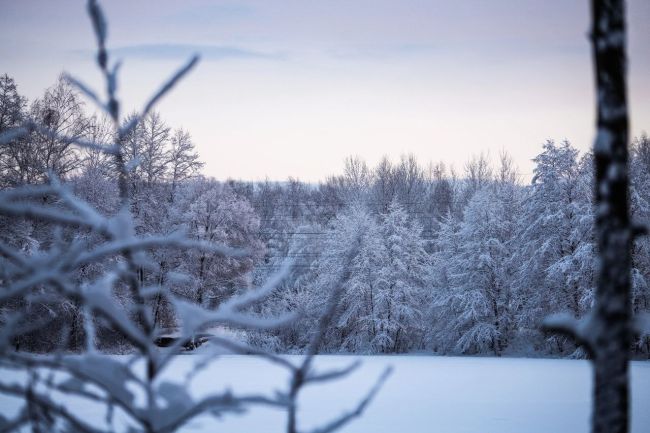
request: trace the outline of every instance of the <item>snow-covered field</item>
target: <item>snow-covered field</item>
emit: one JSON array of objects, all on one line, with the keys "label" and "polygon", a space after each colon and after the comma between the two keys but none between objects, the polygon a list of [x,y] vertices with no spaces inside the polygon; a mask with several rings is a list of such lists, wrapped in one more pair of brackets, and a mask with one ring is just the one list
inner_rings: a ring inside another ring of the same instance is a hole
[{"label": "snow-covered field", "polygon": [[[439,432],[444,433],[588,433],[591,378],[590,366],[586,361],[564,360],[475,358],[421,356],[363,356],[363,366],[347,379],[309,388],[302,394],[299,415],[299,428],[307,430],[339,414],[362,397],[386,365],[394,366],[394,372],[362,418],[355,420],[341,431],[351,433]],[[259,359],[248,356],[225,355],[193,380],[192,390],[197,396],[230,385],[235,392],[268,391],[286,386],[287,376],[285,372]],[[187,430],[199,432],[260,433],[282,432],[285,424],[284,412],[257,406],[243,416],[234,415],[221,420],[205,417],[194,420]],[[633,362],[631,371],[632,391],[632,433],[650,433],[650,362]],[[192,367],[195,355],[178,356],[168,374],[181,380]],[[358,357],[346,356],[318,356],[316,365],[320,370],[345,365]],[[89,419],[101,419],[101,413],[86,404],[77,404],[76,411],[85,412]],[[0,412],[6,415],[15,410],[16,402],[0,396]]]}]

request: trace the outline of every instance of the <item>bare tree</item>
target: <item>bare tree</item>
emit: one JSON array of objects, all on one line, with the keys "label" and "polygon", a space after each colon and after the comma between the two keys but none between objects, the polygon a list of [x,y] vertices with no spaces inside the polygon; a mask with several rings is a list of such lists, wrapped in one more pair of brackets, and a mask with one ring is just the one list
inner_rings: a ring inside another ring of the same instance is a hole
[{"label": "bare tree", "polygon": [[167,153],[168,162],[170,166],[169,171],[169,176],[172,184],[171,191],[171,200],[173,201],[174,194],[178,183],[189,178],[197,173],[204,164],[199,161],[199,157],[196,151],[189,132],[183,129],[179,129],[173,132],[170,142],[170,147]]},{"label": "bare tree", "polygon": [[375,168],[373,172],[373,201],[377,211],[381,213],[387,212],[391,202],[392,202],[396,194],[395,168],[393,166],[388,157],[384,156]]},{"label": "bare tree", "polygon": [[348,156],[344,162],[344,173],[342,179],[343,187],[345,195],[345,200],[350,201],[361,201],[369,188],[371,183],[371,172],[366,163],[358,156]]},{"label": "bare tree", "polygon": [[466,162],[464,169],[466,178],[468,183],[467,192],[466,191],[468,201],[474,193],[481,188],[489,183],[494,178],[494,174],[491,167],[489,154],[472,155],[471,159]]},{"label": "bare tree", "polygon": [[142,120],[143,132],[142,152],[139,163],[145,183],[150,185],[163,179],[165,173],[167,160],[166,149],[169,143],[170,135],[170,129],[165,123],[158,112],[152,111]]},{"label": "bare tree", "polygon": [[34,129],[28,138],[30,142],[34,160],[31,165],[37,167],[38,173],[37,178],[32,180],[43,182],[48,176],[48,172],[64,179],[74,173],[81,165],[82,160],[79,154],[78,148],[74,144],[76,140],[85,136],[89,129],[89,123],[83,112],[83,104],[73,86],[61,75],[55,85],[48,89],[42,98],[33,102],[29,114],[33,122],[42,127]]},{"label": "bare tree", "polygon": [[427,185],[425,171],[419,164],[414,154],[401,155],[400,162],[394,168],[394,172],[396,196],[404,209],[410,213],[423,214],[425,196],[427,191]]}]

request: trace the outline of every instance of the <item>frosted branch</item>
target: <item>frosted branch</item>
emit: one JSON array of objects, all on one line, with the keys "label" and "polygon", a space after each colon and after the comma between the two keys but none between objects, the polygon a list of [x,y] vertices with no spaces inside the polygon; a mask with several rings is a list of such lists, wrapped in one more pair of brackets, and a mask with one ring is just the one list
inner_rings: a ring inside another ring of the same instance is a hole
[{"label": "frosted branch", "polygon": [[176,85],[199,61],[199,55],[195,55],[182,67],[166,82],[162,86],[146,104],[140,116],[144,118],[158,101]]},{"label": "frosted branch", "polygon": [[355,409],[344,414],[323,426],[310,431],[309,433],[329,433],[339,429],[354,419],[360,417],[379,391],[388,377],[389,377],[392,372],[392,368],[388,367],[383,372],[368,393],[358,404]]},{"label": "frosted branch", "polygon": [[[156,431],[160,433],[173,432],[185,424],[193,418],[206,412],[210,412],[215,415],[219,415],[227,411],[242,412],[250,404],[284,408],[288,403],[279,399],[274,399],[259,395],[253,395],[235,396],[230,391],[226,391],[225,393],[206,397],[193,404],[179,414],[177,408],[169,408],[165,413],[161,413],[155,418],[163,419],[165,423],[158,423]],[[170,420],[167,420],[168,417],[174,417]]]},{"label": "frosted branch", "polygon": [[361,365],[361,362],[357,360],[345,367],[340,369],[336,369],[324,372],[311,372],[307,374],[304,380],[305,384],[310,383],[323,382],[340,379],[347,376],[358,369]]},{"label": "frosted branch", "polygon": [[568,313],[559,313],[548,316],[543,322],[542,326],[545,331],[563,334],[576,340],[579,344],[583,345],[588,352],[593,351],[593,322],[591,312],[581,319],[577,319]]}]

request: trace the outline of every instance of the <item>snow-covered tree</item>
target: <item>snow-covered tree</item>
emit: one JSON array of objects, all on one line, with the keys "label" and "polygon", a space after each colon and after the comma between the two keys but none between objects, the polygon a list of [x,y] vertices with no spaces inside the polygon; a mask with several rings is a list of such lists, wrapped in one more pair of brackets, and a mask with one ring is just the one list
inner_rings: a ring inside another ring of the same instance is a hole
[{"label": "snow-covered tree", "polygon": [[326,334],[326,346],[329,350],[360,351],[371,351],[375,335],[373,306],[378,286],[382,284],[380,270],[384,251],[380,241],[378,225],[372,216],[363,207],[353,207],[337,217],[327,231],[327,235],[321,242],[305,245],[311,252],[318,252],[318,257],[312,262],[310,273],[298,283],[309,292],[308,314],[312,319],[305,325],[308,330],[314,328],[316,314],[327,302],[328,295],[334,290],[337,282],[341,285],[342,297],[333,327]]},{"label": "snow-covered tree", "polygon": [[[521,264],[518,271],[519,302],[527,302],[519,310],[519,326],[532,331],[532,339],[540,327],[543,317],[550,312],[569,311],[575,317],[581,317],[590,306],[593,294],[593,272],[594,260],[593,221],[590,188],[591,183],[589,157],[579,160],[578,151],[566,141],[558,145],[550,140],[545,143],[543,152],[534,159],[536,166],[529,196],[525,199],[519,233],[520,243],[516,258]],[[548,341],[556,345],[550,349],[565,350],[562,340],[553,337]]]},{"label": "snow-covered tree", "polygon": [[463,221],[458,224],[450,218],[445,221],[438,240],[439,251],[435,253],[437,288],[434,304],[433,328],[435,333],[434,343],[436,347],[461,353],[483,353],[488,351],[500,356],[508,346],[511,336],[513,310],[512,305],[513,288],[510,263],[514,232],[513,223],[516,215],[511,214],[513,210],[494,187],[488,186],[476,192],[466,207]]},{"label": "snow-covered tree", "polygon": [[[650,139],[645,133],[632,142],[631,149],[630,172],[630,209],[633,219],[641,224],[648,224],[650,220]],[[642,314],[650,311],[650,238],[646,236],[637,238],[633,246],[632,293],[632,309],[635,314]],[[644,330],[634,344],[637,350],[646,355],[650,355],[650,330]]]},{"label": "snow-covered tree", "polygon": [[189,265],[196,280],[196,288],[195,299],[199,304],[214,307],[220,304],[237,290],[248,286],[247,274],[251,271],[253,264],[261,255],[263,248],[259,238],[259,220],[248,200],[238,196],[226,185],[201,178],[193,185],[194,189],[187,212],[184,218],[189,237],[199,241],[224,243],[232,246],[247,249],[251,254],[243,258],[224,257],[206,252],[197,252],[189,257]]},{"label": "snow-covered tree", "polygon": [[381,216],[380,232],[386,252],[386,261],[383,265],[383,277],[386,285],[377,295],[376,300],[379,319],[377,326],[382,339],[375,344],[384,352],[400,352],[419,347],[423,340],[423,317],[424,307],[430,299],[430,265],[429,256],[425,249],[425,243],[421,236],[421,226],[416,222],[409,219],[407,213],[395,200],[390,206],[387,213]]},{"label": "snow-covered tree", "polygon": [[[28,173],[31,168],[30,166],[31,156],[28,152],[28,147],[23,139],[17,137],[0,145],[0,186],[18,185],[28,181],[30,177]],[[18,127],[24,120],[25,114],[25,110],[27,103],[26,98],[20,95],[14,79],[6,74],[0,75],[0,134],[8,131],[12,128]]]}]

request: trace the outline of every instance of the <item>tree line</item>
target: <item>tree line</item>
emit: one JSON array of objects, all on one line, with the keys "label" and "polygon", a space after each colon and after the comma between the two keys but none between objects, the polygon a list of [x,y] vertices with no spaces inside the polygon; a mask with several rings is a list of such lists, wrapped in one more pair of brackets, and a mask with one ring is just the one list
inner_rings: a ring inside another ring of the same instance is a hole
[{"label": "tree line", "polygon": [[[503,153],[494,161],[485,153],[471,158],[459,172],[441,163],[422,164],[410,154],[393,163],[385,157],[374,168],[358,157],[346,158],[343,172],[315,185],[292,179],[282,182],[218,181],[201,176],[202,165],[189,131],[170,127],[159,113],[151,112],[124,137],[123,149],[129,171],[132,211],[137,235],[168,235],[180,231],[196,241],[216,242],[244,249],[252,254],[240,257],[227,257],[205,251],[150,250],[151,263],[140,267],[138,278],[143,286],[169,284],[177,295],[208,308],[216,308],[227,299],[265,280],[289,260],[292,270],[282,287],[252,313],[266,316],[298,311],[301,318],[284,329],[248,333],[248,341],[279,352],[300,352],[306,348],[333,281],[340,281],[344,291],[335,318],[324,337],[323,348],[331,352],[392,353],[419,351],[462,354],[584,356],[568,338],[541,332],[541,321],[550,313],[565,311],[579,319],[593,306],[595,261],[594,216],[592,198],[592,154],[581,155],[569,142],[546,141],[536,158],[532,182],[524,185],[511,158]],[[0,184],[4,190],[59,178],[79,196],[109,216],[119,210],[114,160],[98,150],[74,146],[75,141],[109,144],[114,139],[109,120],[97,115],[88,116],[79,93],[62,77],[31,104],[20,94],[14,80],[6,74],[0,77],[0,133],[27,123],[32,125],[28,133],[2,144],[0,151]],[[73,350],[81,349],[84,339],[83,314],[77,304],[66,302],[52,305],[35,303],[26,308],[35,319],[45,314],[55,317],[54,325],[20,337],[15,346],[44,352],[64,341]],[[631,157],[631,200],[633,217],[647,222],[650,210],[650,140],[644,135],[633,141]],[[46,222],[2,216],[0,234],[4,243],[35,253],[56,243]],[[650,242],[640,238],[633,249],[633,312],[650,310]],[[178,318],[162,296],[150,303],[155,326],[162,328],[176,327]],[[97,334],[105,350],[120,350],[122,340],[109,327]],[[641,334],[632,348],[640,356],[650,355],[650,336]],[[79,268],[79,280],[101,274],[109,263]],[[42,202],[57,206],[57,198],[43,194]],[[70,229],[59,234],[66,239],[79,234]],[[169,281],[177,273],[186,277]],[[123,120],[127,126],[134,114]],[[5,305],[6,312],[18,306]]]},{"label": "tree line", "polygon": [[[510,157],[502,153],[494,164],[486,154],[471,158],[459,174],[441,164],[422,166],[410,155],[393,164],[387,158],[371,169],[359,157],[346,159],[344,173],[316,187],[293,181],[283,184],[239,185],[261,214],[262,233],[269,235],[267,256],[255,271],[263,277],[288,256],[296,261],[293,279],[264,306],[263,315],[299,309],[304,321],[259,339],[277,350],[301,351],[320,303],[320,299],[334,275],[345,274],[346,300],[340,304],[339,321],[330,331],[326,347],[333,352],[389,353],[419,351],[453,354],[521,355],[585,357],[584,351],[564,336],[542,332],[542,322],[549,314],[566,312],[576,319],[584,317],[594,303],[596,253],[593,197],[593,154],[581,154],[569,142],[548,140],[534,159],[535,166],[530,184],[523,184]],[[650,200],[650,139],[644,134],[632,142],[630,168],[632,218],[647,222]],[[633,314],[647,312],[650,307],[648,239],[638,239],[633,249],[632,304]],[[637,356],[647,357],[650,352],[649,334],[640,334],[631,348]],[[354,250],[352,260],[346,254]]]}]

